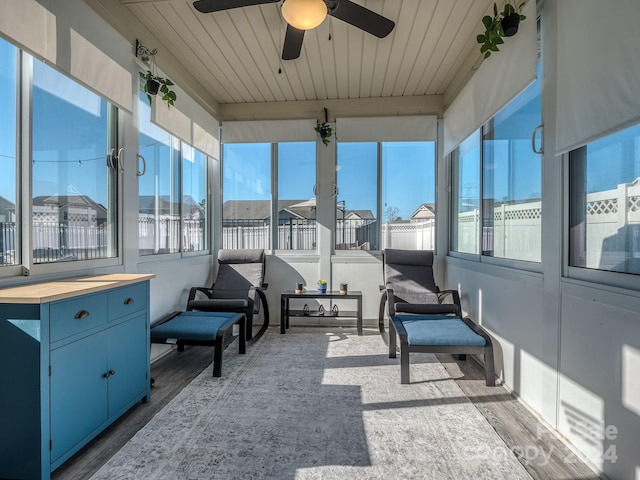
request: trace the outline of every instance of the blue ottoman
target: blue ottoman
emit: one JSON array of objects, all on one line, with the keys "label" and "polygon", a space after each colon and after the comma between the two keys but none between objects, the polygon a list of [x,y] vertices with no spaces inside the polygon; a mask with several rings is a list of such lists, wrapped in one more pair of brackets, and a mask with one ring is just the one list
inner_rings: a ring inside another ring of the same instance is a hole
[{"label": "blue ottoman", "polygon": [[458,354],[462,360],[468,354],[479,354],[484,355],[485,371],[485,381],[488,386],[495,386],[495,381],[492,343],[490,337],[480,326],[475,324],[468,318],[462,318],[453,315],[407,314],[397,314],[390,319],[389,340],[389,358],[396,358],[396,334],[400,341],[401,383],[405,384],[410,383],[409,360],[409,352],[447,353]]},{"label": "blue ottoman", "polygon": [[[184,345],[214,346],[213,377],[221,377],[222,352],[233,340],[238,339],[240,354],[246,354],[246,317],[244,313],[224,312],[210,312],[188,311],[186,312],[174,312],[154,325],[150,330],[151,343],[173,344],[177,345],[178,351],[184,351]],[[239,335],[233,336],[233,328],[235,324],[239,325]]]}]

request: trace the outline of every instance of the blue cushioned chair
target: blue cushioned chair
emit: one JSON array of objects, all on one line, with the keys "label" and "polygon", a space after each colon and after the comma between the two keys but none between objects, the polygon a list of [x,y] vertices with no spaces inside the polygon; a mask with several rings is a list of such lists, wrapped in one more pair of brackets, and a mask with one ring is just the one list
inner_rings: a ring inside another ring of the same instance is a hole
[{"label": "blue cushioned chair", "polygon": [[[247,319],[246,340],[257,340],[264,334],[269,324],[269,311],[265,292],[267,285],[264,281],[265,273],[265,255],[263,249],[221,249],[218,254],[218,270],[216,278],[211,287],[192,287],[190,291],[186,311],[216,312],[233,312],[245,314]],[[257,334],[253,336],[253,316],[259,314],[261,303],[263,307],[264,322]]]},{"label": "blue cushioned chair", "polygon": [[458,292],[453,290],[440,290],[435,283],[433,272],[433,251],[425,251],[386,249],[383,253],[385,283],[379,311],[379,327],[381,334],[385,337],[384,317],[386,304],[389,318],[389,358],[395,358],[397,346],[396,335],[400,340],[401,372],[401,383],[410,383],[409,352],[447,353],[457,354],[459,359],[464,360],[467,354],[480,354],[484,355],[486,385],[495,386],[492,343],[489,335],[467,317],[463,317]]}]

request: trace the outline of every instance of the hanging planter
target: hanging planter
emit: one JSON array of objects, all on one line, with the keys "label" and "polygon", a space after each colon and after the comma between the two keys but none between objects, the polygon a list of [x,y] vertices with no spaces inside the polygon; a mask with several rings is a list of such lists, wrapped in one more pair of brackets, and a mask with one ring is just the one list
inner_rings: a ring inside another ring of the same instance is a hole
[{"label": "hanging planter", "polygon": [[160,83],[156,80],[152,78],[151,78],[146,81],[146,83],[145,90],[148,94],[153,96],[157,95],[158,92],[160,87]]},{"label": "hanging planter", "polygon": [[329,145],[331,136],[334,134],[334,130],[328,122],[328,110],[324,107],[325,121],[323,122],[318,121],[314,129],[320,136],[322,141],[325,146]]},{"label": "hanging planter", "polygon": [[170,79],[154,75],[151,70],[148,70],[144,73],[140,71],[140,77],[145,81],[143,89],[146,94],[150,104],[153,102],[153,97],[161,94],[161,100],[167,103],[168,106],[173,106],[177,98],[176,94],[170,87],[174,86],[174,84]]},{"label": "hanging planter", "polygon": [[505,4],[504,9],[502,13],[503,17],[501,21],[501,25],[505,37],[511,37],[517,33],[520,21],[525,19],[527,17],[520,15],[519,11],[523,8],[524,2],[518,7],[518,11],[509,3]]},{"label": "hanging planter", "polygon": [[482,18],[482,22],[485,28],[485,33],[477,36],[477,41],[481,46],[480,52],[484,54],[484,58],[488,58],[492,52],[499,52],[499,45],[504,43],[503,38],[512,36],[517,33],[520,22],[527,17],[519,13],[524,5],[524,1],[517,8],[509,3],[505,4],[502,12],[498,12],[496,3],[494,3],[493,8],[494,13],[493,17],[487,15]]}]

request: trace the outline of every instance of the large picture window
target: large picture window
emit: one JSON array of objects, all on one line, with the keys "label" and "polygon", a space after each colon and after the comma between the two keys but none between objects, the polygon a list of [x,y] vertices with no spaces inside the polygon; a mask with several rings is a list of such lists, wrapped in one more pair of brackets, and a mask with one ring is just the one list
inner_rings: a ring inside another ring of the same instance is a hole
[{"label": "large picture window", "polygon": [[16,123],[17,101],[17,49],[6,41],[0,39],[0,63],[3,67],[0,71],[0,88],[4,93],[4,99],[0,107],[0,169],[2,173],[0,177],[0,267],[19,264],[18,232],[16,225],[18,212],[17,207],[18,194],[17,189],[17,132]]},{"label": "large picture window", "polygon": [[541,81],[537,80],[486,124],[483,130],[482,151],[482,202],[482,255],[537,262],[541,262],[541,156],[533,151],[531,145],[532,132],[541,122]]},{"label": "large picture window", "polygon": [[617,272],[640,274],[640,124],[593,142],[570,153],[570,223],[569,262],[570,266]]},{"label": "large picture window", "polygon": [[353,143],[339,143],[337,147],[337,184],[338,188],[336,220],[336,250],[378,250],[380,246],[380,227],[378,221],[378,171],[378,143],[373,142]]},{"label": "large picture window", "polygon": [[381,144],[382,162],[382,218],[381,249],[390,248],[430,250],[435,249],[435,217],[436,213],[435,200],[435,142],[385,142]]},{"label": "large picture window", "polygon": [[255,144],[224,144],[223,149],[223,206],[222,219],[223,223],[222,238],[222,248],[229,249],[261,248],[267,249],[271,248],[270,234],[271,212],[271,143],[257,143]]},{"label": "large picture window", "polygon": [[176,253],[180,251],[180,207],[181,203],[180,190],[180,141],[151,122],[151,109],[145,93],[140,92],[139,101],[139,153],[143,156],[146,167],[144,174],[139,177],[139,254],[146,255]]},{"label": "large picture window", "polygon": [[316,207],[313,189],[316,179],[316,142],[285,142],[277,144],[278,186],[277,196],[278,208],[277,248],[284,250],[315,250],[317,242],[316,235]]},{"label": "large picture window", "polygon": [[33,260],[34,264],[107,258],[117,256],[117,169],[108,167],[107,154],[116,149],[116,109],[105,100],[38,60],[33,60],[32,123],[32,217],[31,221]]},{"label": "large picture window", "polygon": [[480,222],[480,132],[476,131],[461,143],[459,147],[452,153],[452,172],[451,207],[452,217],[451,250],[462,253],[479,254]]},{"label": "large picture window", "polygon": [[208,223],[209,211],[207,198],[208,156],[183,142],[182,149],[183,167],[182,171],[183,181],[182,204],[182,224],[183,252],[208,250]]}]

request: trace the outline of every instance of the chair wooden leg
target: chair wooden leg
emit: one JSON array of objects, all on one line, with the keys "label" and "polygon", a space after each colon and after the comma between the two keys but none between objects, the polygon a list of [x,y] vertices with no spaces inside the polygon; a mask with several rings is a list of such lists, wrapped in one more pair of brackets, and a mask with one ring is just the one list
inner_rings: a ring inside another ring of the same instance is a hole
[{"label": "chair wooden leg", "polygon": [[485,380],[487,386],[495,386],[495,378],[494,363],[492,343],[488,343],[485,347],[484,351],[485,373]]},{"label": "chair wooden leg", "polygon": [[221,377],[221,369],[223,350],[223,346],[224,332],[218,331],[218,333],[215,341],[214,350],[213,375],[213,377]]},{"label": "chair wooden leg", "polygon": [[247,338],[246,331],[247,327],[246,322],[246,317],[243,317],[240,321],[239,342],[239,354],[246,354],[246,346]]},{"label": "chair wooden leg", "polygon": [[404,346],[401,341],[400,352],[401,374],[401,384],[410,384],[410,371],[409,354],[409,350],[408,345]]},{"label": "chair wooden leg", "polygon": [[395,328],[392,321],[390,319],[389,324],[389,329],[388,327],[389,333],[389,358],[396,358],[396,348],[397,334]]}]

